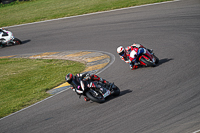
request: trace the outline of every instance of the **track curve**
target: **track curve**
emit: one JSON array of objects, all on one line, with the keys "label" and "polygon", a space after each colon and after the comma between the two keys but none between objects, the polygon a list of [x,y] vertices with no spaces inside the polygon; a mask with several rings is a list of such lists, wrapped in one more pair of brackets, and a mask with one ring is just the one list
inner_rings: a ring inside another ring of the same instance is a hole
[{"label": "track curve", "polygon": [[[62,20],[10,28],[14,35],[22,40],[25,43],[22,45],[0,49],[0,56],[44,52],[74,50],[96,50],[111,53],[116,57],[115,62],[108,68],[98,75],[114,83],[121,89],[121,95],[115,98],[111,98],[103,104],[91,103],[86,102],[71,91],[66,91],[30,108],[9,117],[0,121],[0,132],[18,133],[53,132],[91,132],[95,133],[104,132],[119,133],[123,132],[142,133],[188,133],[198,131],[200,126],[200,84],[199,80],[200,66],[200,60],[198,60],[200,48],[200,4],[199,0],[181,0],[181,1],[124,10]],[[116,52],[116,48],[121,45],[127,46],[133,43],[141,43],[148,48],[152,48],[161,61],[156,68],[144,68],[133,71],[129,71],[129,66],[120,60]]]}]

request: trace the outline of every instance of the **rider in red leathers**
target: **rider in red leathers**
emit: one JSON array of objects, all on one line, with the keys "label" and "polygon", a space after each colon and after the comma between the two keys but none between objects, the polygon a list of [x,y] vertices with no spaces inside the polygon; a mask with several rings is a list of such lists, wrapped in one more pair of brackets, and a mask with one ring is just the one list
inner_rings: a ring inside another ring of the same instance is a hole
[{"label": "rider in red leathers", "polygon": [[132,44],[131,46],[127,46],[125,49],[123,46],[119,46],[117,49],[117,53],[118,53],[121,59],[122,60],[126,62],[127,63],[129,63],[131,71],[132,70],[133,70],[137,68],[138,68],[139,62],[138,63],[138,58],[141,54],[145,54],[146,52],[146,50],[148,50],[151,54],[153,51],[154,50],[147,49],[144,46],[140,44]]},{"label": "rider in red leathers", "polygon": [[[107,85],[110,85],[110,83],[104,79],[101,78],[94,74],[91,75],[86,73],[87,74],[76,74],[74,77],[74,75],[70,73],[68,74],[67,74],[65,78],[67,82],[71,85],[72,85],[72,86],[71,90],[72,89],[79,95],[81,95],[82,94],[84,90],[81,88],[81,81],[83,81],[82,83],[84,83],[84,81],[97,81],[101,82]],[[85,102],[86,101],[90,101],[89,100],[87,97],[84,97]],[[87,86],[86,84],[85,86]]]}]

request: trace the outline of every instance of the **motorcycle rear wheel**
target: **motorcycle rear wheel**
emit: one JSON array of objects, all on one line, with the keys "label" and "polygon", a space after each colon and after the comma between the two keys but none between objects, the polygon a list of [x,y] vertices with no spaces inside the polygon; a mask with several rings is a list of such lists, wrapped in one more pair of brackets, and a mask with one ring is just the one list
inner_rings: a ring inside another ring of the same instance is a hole
[{"label": "motorcycle rear wheel", "polygon": [[147,66],[154,67],[155,65],[156,64],[150,61],[152,60],[148,59],[148,60],[143,57],[141,57],[140,61],[141,61],[147,65]]},{"label": "motorcycle rear wheel", "polygon": [[22,44],[21,40],[17,39],[19,38],[14,38],[13,43],[14,41],[14,45],[16,45],[19,44],[17,45]]},{"label": "motorcycle rear wheel", "polygon": [[86,96],[91,100],[98,103],[102,103],[105,102],[105,99],[101,93],[97,92],[95,92],[99,94],[97,96],[93,90],[90,90],[86,92]]}]

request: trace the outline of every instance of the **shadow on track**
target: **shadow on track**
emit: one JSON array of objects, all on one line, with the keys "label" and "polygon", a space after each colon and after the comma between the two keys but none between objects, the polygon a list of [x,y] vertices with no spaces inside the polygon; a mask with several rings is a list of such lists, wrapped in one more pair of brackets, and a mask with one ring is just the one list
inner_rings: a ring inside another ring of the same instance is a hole
[{"label": "shadow on track", "polygon": [[119,96],[122,96],[128,93],[131,93],[132,91],[133,90],[128,89],[126,90],[121,91]]},{"label": "shadow on track", "polygon": [[21,44],[11,45],[3,46],[5,47],[0,47],[1,48],[12,47],[13,46],[22,45],[31,41],[32,40],[25,40],[21,42],[23,43]]},{"label": "shadow on track", "polygon": [[131,93],[133,91],[129,89],[126,90],[120,91],[120,95],[118,96],[111,96],[107,97],[105,102],[104,103],[116,98],[120,97],[128,93]]},{"label": "shadow on track", "polygon": [[172,59],[165,58],[164,59],[160,59],[158,64],[157,65],[157,66],[162,65],[162,64],[170,61],[174,59],[170,58]]},{"label": "shadow on track", "polygon": [[26,40],[22,41],[22,45],[23,44],[30,42],[32,40]]},{"label": "shadow on track", "polygon": [[110,96],[106,97],[106,98],[105,102],[101,103],[97,103],[90,100],[89,102],[92,103],[99,104],[103,104],[109,101],[122,96],[128,93],[131,93],[133,91],[129,89],[121,91],[120,90],[120,95],[118,96]]}]

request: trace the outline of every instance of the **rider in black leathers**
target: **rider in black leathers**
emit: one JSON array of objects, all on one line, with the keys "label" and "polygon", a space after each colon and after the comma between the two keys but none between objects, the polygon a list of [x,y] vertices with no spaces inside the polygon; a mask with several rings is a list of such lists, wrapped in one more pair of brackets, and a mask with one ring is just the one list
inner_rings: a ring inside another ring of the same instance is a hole
[{"label": "rider in black leathers", "polygon": [[[72,85],[72,89],[79,95],[81,95],[82,94],[84,90],[81,87],[81,81],[83,81],[85,87],[86,86],[87,87],[86,83],[85,85],[86,81],[98,81],[103,83],[107,85],[111,84],[110,83],[104,79],[101,78],[94,74],[92,75],[85,73],[87,74],[76,74],[74,77],[74,75],[70,73],[68,74],[67,74],[65,78],[67,82],[71,85]],[[86,101],[88,101],[90,100],[86,97],[84,97],[85,102]]]}]

